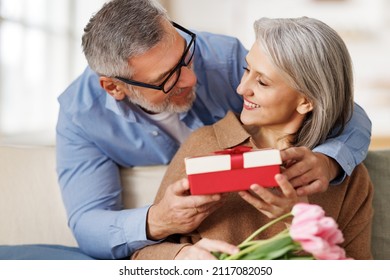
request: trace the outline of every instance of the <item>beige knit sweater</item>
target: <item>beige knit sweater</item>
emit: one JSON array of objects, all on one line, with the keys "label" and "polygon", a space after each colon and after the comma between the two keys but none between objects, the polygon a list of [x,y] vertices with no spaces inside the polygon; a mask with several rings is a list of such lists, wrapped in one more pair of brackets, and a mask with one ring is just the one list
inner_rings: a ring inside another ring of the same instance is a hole
[{"label": "beige knit sweater", "polygon": [[[326,192],[313,195],[309,197],[309,202],[320,205],[325,211],[326,215],[334,218],[343,232],[345,241],[342,245],[345,249],[348,257],[359,259],[372,259],[370,246],[371,234],[371,222],[373,214],[372,203],[373,187],[364,164],[359,164],[351,176],[346,178],[342,184],[335,186],[330,186]],[[242,199],[235,193],[231,193],[224,205],[204,220],[195,232],[186,235],[174,236],[161,243],[143,248],[133,254],[132,259],[174,259],[182,247],[195,243],[204,237],[223,240],[233,244],[239,244],[254,231],[270,220]],[[167,186],[176,181],[186,176],[184,162],[184,157],[204,155],[215,151],[242,145],[252,146],[251,137],[234,114],[229,112],[226,117],[213,125],[203,127],[191,134],[187,141],[183,144],[169,166],[162,182],[155,201],[160,200]],[[281,222],[263,233],[259,238],[267,238],[285,229],[286,225]]]}]

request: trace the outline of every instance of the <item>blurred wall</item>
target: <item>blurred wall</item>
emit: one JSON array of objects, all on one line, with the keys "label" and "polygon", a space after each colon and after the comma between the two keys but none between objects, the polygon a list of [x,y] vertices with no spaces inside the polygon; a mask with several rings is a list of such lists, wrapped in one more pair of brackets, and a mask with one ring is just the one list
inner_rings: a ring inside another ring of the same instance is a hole
[{"label": "blurred wall", "polygon": [[[83,70],[86,64],[81,48],[81,37],[83,29],[91,15],[101,7],[106,0],[0,0],[0,142],[27,142],[54,143],[54,133],[58,110],[57,97]],[[167,9],[172,19],[189,28],[237,36],[249,49],[254,40],[252,27],[254,20],[260,17],[286,17],[309,16],[322,20],[337,30],[344,39],[350,51],[354,63],[355,81],[355,99],[367,112],[373,123],[373,139],[390,139],[390,127],[387,123],[390,118],[390,44],[390,0],[223,0],[159,0]],[[390,146],[389,142],[384,144]]]}]

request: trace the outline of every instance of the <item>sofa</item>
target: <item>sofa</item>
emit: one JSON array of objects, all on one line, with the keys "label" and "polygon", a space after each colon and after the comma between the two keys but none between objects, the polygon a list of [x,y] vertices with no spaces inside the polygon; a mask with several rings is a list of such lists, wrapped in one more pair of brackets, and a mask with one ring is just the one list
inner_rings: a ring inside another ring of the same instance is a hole
[{"label": "sofa", "polygon": [[[72,248],[77,248],[77,243],[67,225],[66,213],[61,198],[55,170],[55,146],[18,146],[2,145],[0,151],[0,245],[27,245],[40,244],[66,246]],[[370,150],[364,163],[367,167],[374,184],[375,191],[373,204],[374,210],[374,216],[372,228],[372,251],[375,259],[390,259],[390,149]],[[124,197],[129,199],[124,200],[124,207],[129,208],[138,207],[151,203],[167,166],[151,166],[130,168],[121,170]]]}]

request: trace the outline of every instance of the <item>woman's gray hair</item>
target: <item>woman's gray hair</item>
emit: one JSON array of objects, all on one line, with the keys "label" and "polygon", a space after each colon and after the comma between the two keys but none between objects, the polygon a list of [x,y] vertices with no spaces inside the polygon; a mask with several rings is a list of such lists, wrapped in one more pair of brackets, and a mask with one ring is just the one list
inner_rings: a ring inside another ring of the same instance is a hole
[{"label": "woman's gray hair", "polygon": [[[334,136],[340,134],[351,116],[353,108],[353,83],[352,62],[346,46],[342,39],[334,30],[324,23],[318,20],[306,17],[275,19],[261,18],[254,23],[256,41],[288,82],[290,86],[304,95],[314,106],[313,111],[308,114],[299,130],[295,135],[295,140],[292,144],[296,146],[304,146],[312,148],[325,141],[328,136]],[[337,128],[332,132],[332,128]]]},{"label": "woman's gray hair", "polygon": [[84,29],[84,33],[82,37],[82,43],[83,51],[90,67],[100,75],[109,76],[118,76],[131,77],[133,70],[129,68],[128,61],[133,56],[142,54],[154,47],[162,38],[165,34],[162,24],[163,19],[169,20],[166,10],[155,0],[113,0],[104,4],[102,8],[92,17]]}]

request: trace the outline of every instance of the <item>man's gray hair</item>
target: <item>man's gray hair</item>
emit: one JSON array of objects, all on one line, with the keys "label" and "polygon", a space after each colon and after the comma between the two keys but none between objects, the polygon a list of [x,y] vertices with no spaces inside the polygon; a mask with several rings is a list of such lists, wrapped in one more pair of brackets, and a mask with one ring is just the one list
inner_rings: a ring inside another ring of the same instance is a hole
[{"label": "man's gray hair", "polygon": [[154,47],[162,38],[165,34],[162,25],[163,19],[169,20],[166,10],[155,0],[113,0],[104,4],[102,8],[92,17],[84,29],[84,33],[82,37],[82,43],[83,51],[90,67],[100,75],[109,76],[113,77],[118,76],[130,77],[133,69],[129,68],[128,61],[133,56],[142,54]]},{"label": "man's gray hair", "polygon": [[286,79],[291,87],[300,92],[312,102],[314,107],[313,111],[308,114],[300,130],[296,133],[293,145],[300,146],[306,146],[312,148],[326,140],[333,127],[337,127],[332,136],[337,135],[343,130],[346,123],[350,118],[353,110],[353,78],[351,58],[344,42],[337,32],[321,21],[306,17],[301,18],[275,19],[261,18],[254,23],[257,42],[273,63]]}]

